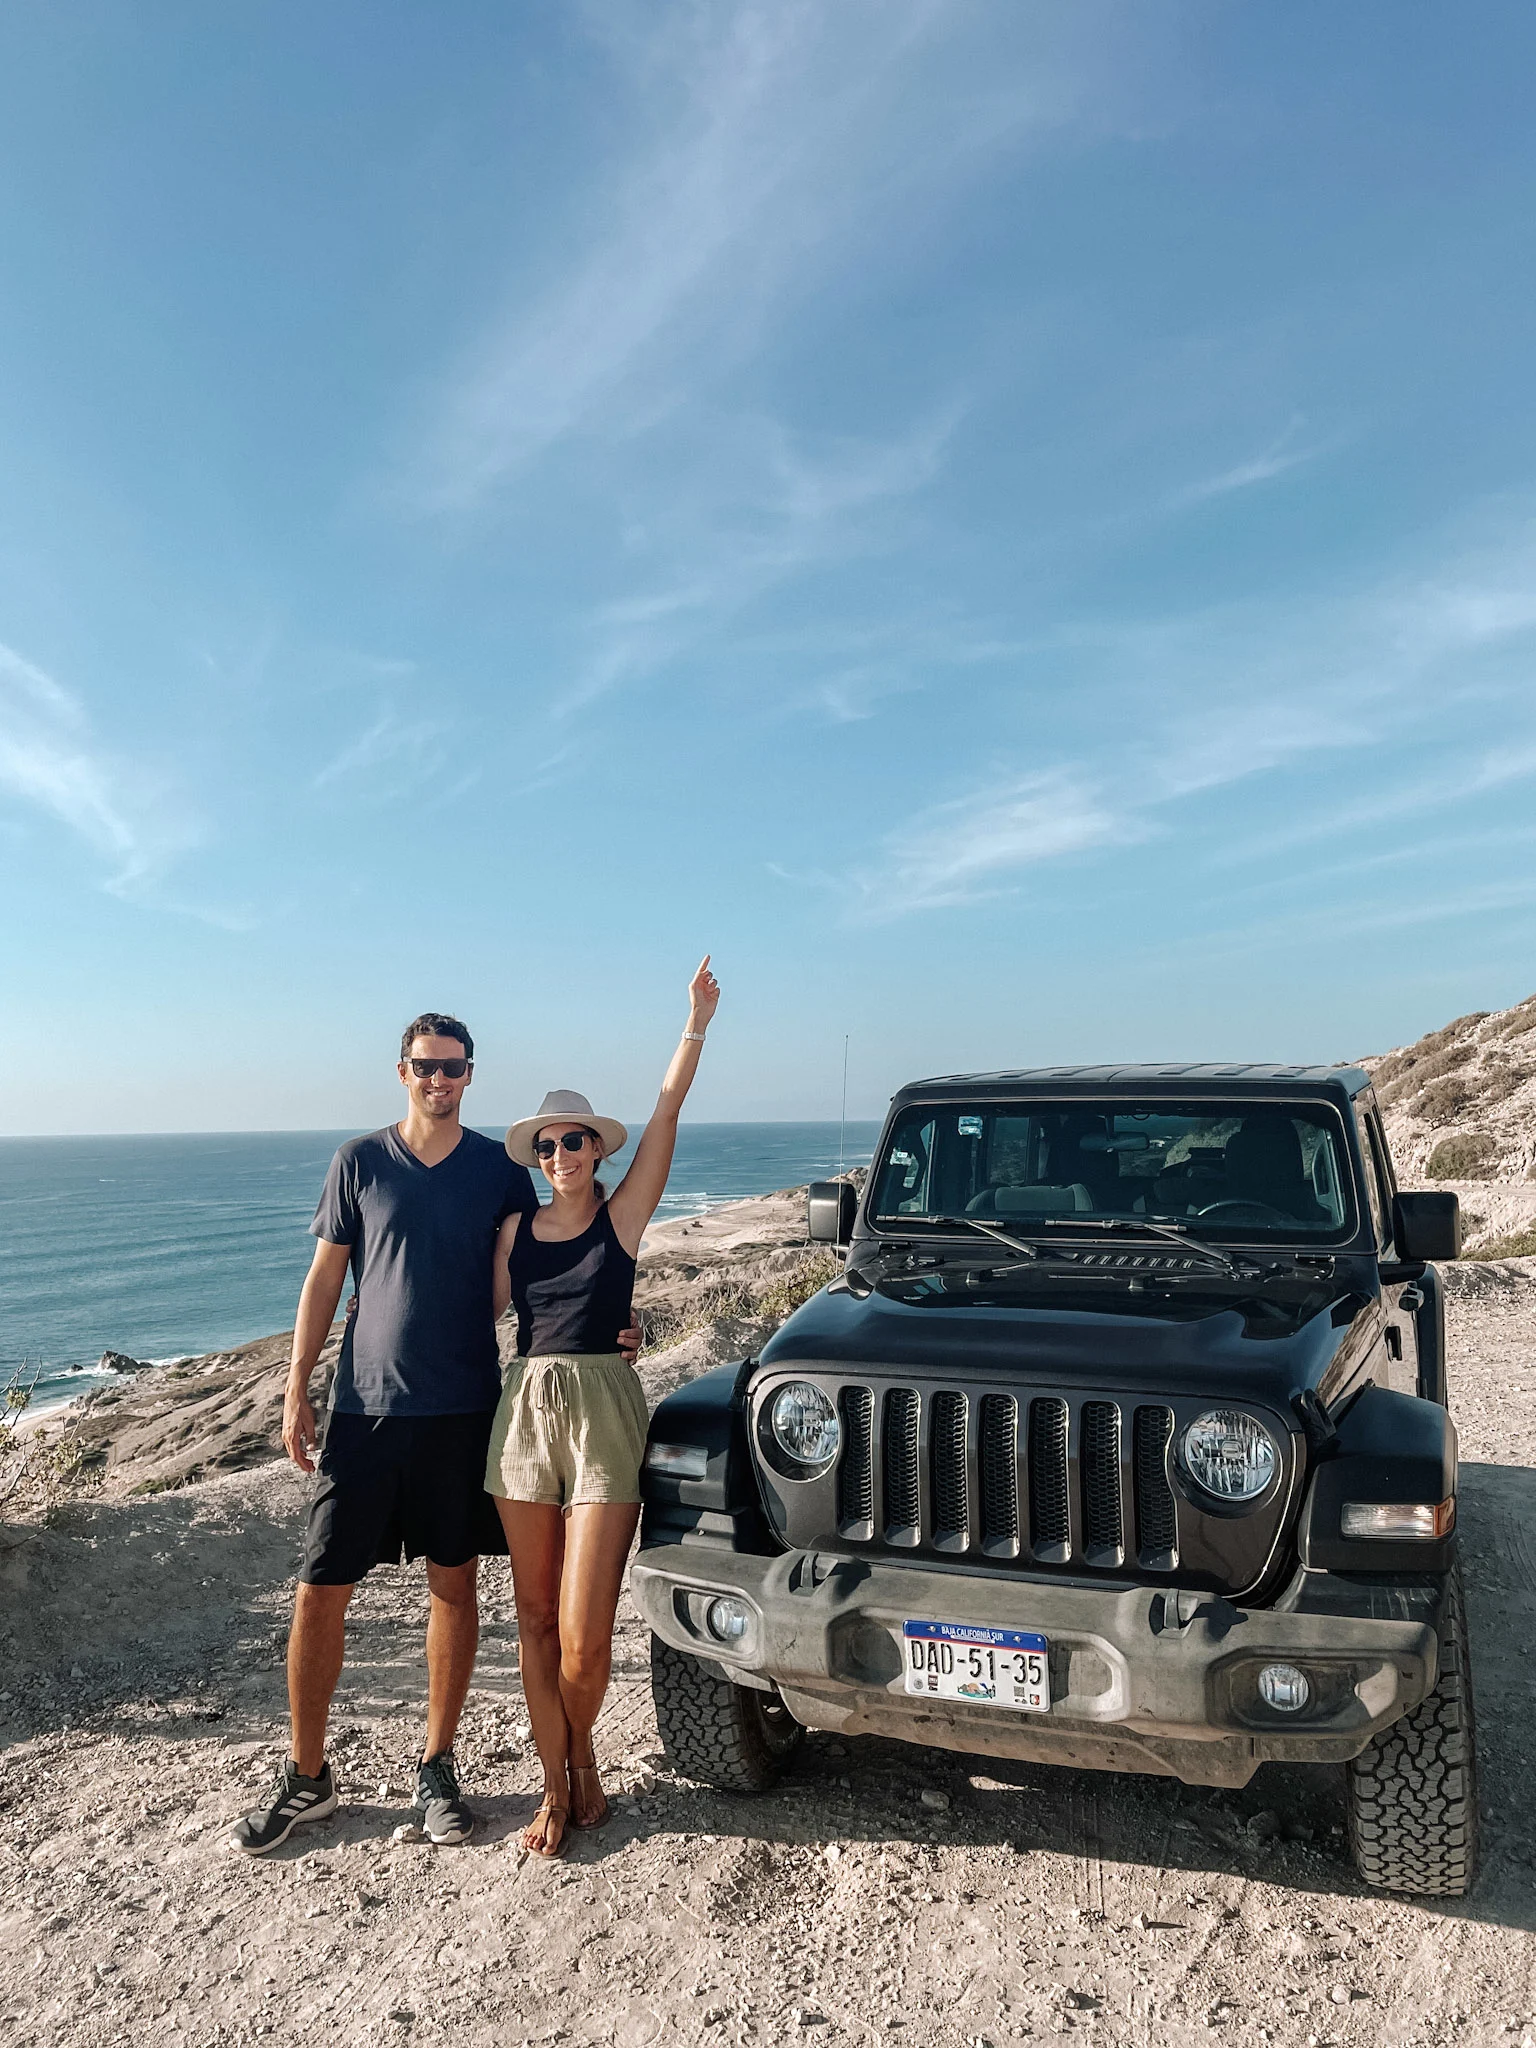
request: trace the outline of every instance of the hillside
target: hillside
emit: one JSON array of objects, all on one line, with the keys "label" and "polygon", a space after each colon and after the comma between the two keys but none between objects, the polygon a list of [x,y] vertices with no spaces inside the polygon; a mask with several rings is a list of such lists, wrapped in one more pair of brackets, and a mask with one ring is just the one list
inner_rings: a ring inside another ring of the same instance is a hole
[{"label": "hillside", "polygon": [[1536,1253],[1536,998],[1535,994],[1509,1009],[1468,1014],[1404,1047],[1358,1062],[1373,1074],[1400,1179],[1403,1185],[1439,1185],[1457,1190],[1463,1205],[1466,1254],[1482,1259]]}]

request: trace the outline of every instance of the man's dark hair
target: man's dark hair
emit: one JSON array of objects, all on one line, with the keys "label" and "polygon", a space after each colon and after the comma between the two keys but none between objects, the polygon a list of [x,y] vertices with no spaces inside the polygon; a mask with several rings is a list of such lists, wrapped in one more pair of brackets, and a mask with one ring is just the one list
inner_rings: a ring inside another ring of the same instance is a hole
[{"label": "man's dark hair", "polygon": [[402,1061],[409,1059],[412,1044],[417,1037],[452,1037],[463,1045],[465,1058],[470,1060],[474,1058],[473,1042],[467,1027],[454,1017],[439,1013],[428,1012],[420,1015],[407,1026],[402,1036],[400,1057]]}]

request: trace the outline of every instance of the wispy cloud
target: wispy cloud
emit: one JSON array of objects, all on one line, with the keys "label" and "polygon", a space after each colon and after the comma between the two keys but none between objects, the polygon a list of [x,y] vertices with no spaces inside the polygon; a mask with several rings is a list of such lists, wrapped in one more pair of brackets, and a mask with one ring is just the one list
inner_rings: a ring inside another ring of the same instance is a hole
[{"label": "wispy cloud", "polygon": [[[1480,547],[1454,550],[1444,565],[1392,578],[1354,597],[1223,611],[1061,633],[1056,653],[1085,665],[1085,687],[1116,709],[1116,725],[1093,750],[1010,778],[989,767],[969,793],[946,800],[885,839],[857,875],[853,914],[875,919],[975,902],[1014,890],[1041,864],[1166,835],[1189,802],[1244,781],[1328,758],[1362,763],[1361,794],[1339,803],[1336,783],[1301,788],[1289,825],[1236,832],[1223,845],[1228,865],[1470,800],[1536,775],[1536,708],[1529,691],[1529,658],[1536,635],[1536,527],[1516,523],[1510,533]],[[1446,736],[1446,711],[1459,697],[1467,707],[1467,739]],[[1434,770],[1406,772],[1418,742],[1437,749]],[[1503,746],[1486,744],[1490,720],[1503,727]]]},{"label": "wispy cloud", "polygon": [[146,789],[143,775],[113,761],[96,743],[81,703],[49,675],[10,647],[0,644],[0,789],[66,826],[107,862],[107,886],[118,894],[131,894],[157,874],[194,837],[183,820],[173,820]]},{"label": "wispy cloud", "polygon": [[707,638],[780,585],[812,568],[825,572],[842,559],[892,546],[905,508],[937,474],[960,413],[954,404],[886,440],[794,435],[778,421],[741,419],[720,428],[729,458],[705,476],[672,492],[665,510],[653,512],[647,529],[632,538],[632,549],[650,557],[655,580],[597,608],[586,630],[590,645],[557,709],[572,711],[618,687],[647,679]]},{"label": "wispy cloud", "polygon": [[1257,455],[1178,490],[1168,502],[1173,509],[1182,509],[1256,487],[1314,461],[1326,451],[1324,444],[1298,445],[1303,423],[1296,418],[1269,447]]},{"label": "wispy cloud", "polygon": [[881,863],[855,876],[856,902],[863,916],[874,919],[974,902],[1008,887],[1025,868],[1144,836],[1145,829],[1135,818],[1114,809],[1099,790],[1063,769],[994,782],[970,795],[936,805],[885,841]]},{"label": "wispy cloud", "polygon": [[311,788],[317,791],[339,784],[360,784],[376,794],[383,784],[391,791],[415,785],[437,774],[448,757],[445,749],[423,730],[420,721],[403,719],[392,705],[384,705],[357,737],[347,743],[311,777]]},{"label": "wispy cloud", "polygon": [[783,310],[783,294],[903,181],[921,175],[928,205],[944,183],[965,177],[978,156],[1064,114],[1061,89],[1044,64],[1033,84],[990,96],[974,121],[957,118],[937,159],[900,116],[899,98],[926,41],[945,32],[945,11],[930,0],[890,0],[828,12],[803,0],[746,0],[725,11],[658,6],[589,14],[643,137],[628,159],[611,168],[595,217],[607,223],[540,292],[526,292],[465,351],[449,375],[410,466],[412,492],[426,508],[469,508],[560,440],[603,422],[609,432],[633,431],[716,380],[723,356],[737,356],[765,308]]}]

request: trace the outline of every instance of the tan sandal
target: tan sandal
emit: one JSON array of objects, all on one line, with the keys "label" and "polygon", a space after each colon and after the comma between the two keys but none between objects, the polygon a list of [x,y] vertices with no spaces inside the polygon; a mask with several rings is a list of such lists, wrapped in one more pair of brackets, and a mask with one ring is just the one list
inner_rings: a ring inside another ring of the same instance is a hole
[{"label": "tan sandal", "polygon": [[571,1825],[576,1828],[589,1829],[602,1828],[611,1817],[612,1810],[598,1778],[599,1767],[595,1761],[588,1765],[569,1765],[568,1770],[573,1783],[573,1792],[577,1789],[574,1781],[585,1776],[590,1776],[598,1781],[598,1791],[602,1798],[602,1808],[595,1818],[588,1820],[572,1819]]},{"label": "tan sandal", "polygon": [[[566,1845],[569,1808],[546,1796],[541,1802],[530,1822],[523,1832],[522,1845],[525,1851],[546,1860],[553,1860],[561,1855]],[[562,1822],[560,1838],[553,1847],[541,1846],[530,1838],[536,1831],[547,1835],[547,1822],[558,1816]],[[546,1824],[540,1827],[541,1820]]]}]

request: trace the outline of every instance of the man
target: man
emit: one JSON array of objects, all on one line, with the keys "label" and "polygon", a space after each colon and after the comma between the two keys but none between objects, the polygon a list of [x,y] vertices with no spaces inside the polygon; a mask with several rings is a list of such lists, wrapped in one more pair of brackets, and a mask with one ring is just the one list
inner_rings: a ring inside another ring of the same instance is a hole
[{"label": "man", "polygon": [[[425,1832],[437,1844],[467,1841],[475,1822],[457,1786],[452,1747],[479,1644],[476,1581],[479,1554],[506,1550],[485,1486],[485,1461],[500,1379],[492,1297],[492,1252],[502,1219],[538,1207],[530,1175],[495,1142],[460,1123],[461,1101],[473,1075],[473,1043],[466,1026],[450,1016],[427,1012],[403,1033],[398,1073],[409,1099],[403,1121],[344,1144],[334,1156],[310,1230],[319,1242],[300,1297],[284,1406],[283,1447],[306,1474],[316,1470],[316,1425],[308,1387],[351,1269],[353,1283],[310,1509],[288,1650],[292,1749],[268,1804],[239,1822],[233,1843],[251,1856],[272,1851],[297,1828],[336,1811],[337,1789],[324,1753],[329,1708],[343,1665],[346,1610],[356,1582],[374,1565],[425,1556],[429,1593],[427,1730],[414,1801]],[[641,1334],[631,1329],[621,1341],[633,1353]]]}]

